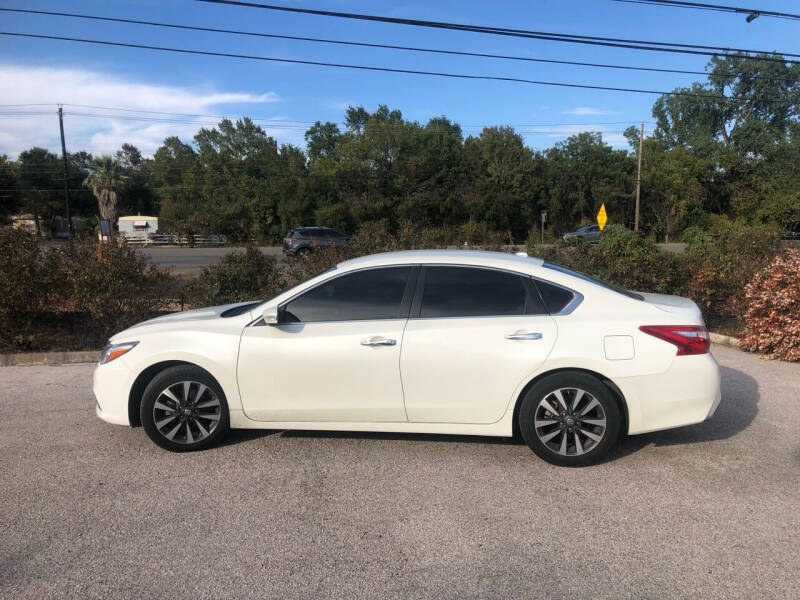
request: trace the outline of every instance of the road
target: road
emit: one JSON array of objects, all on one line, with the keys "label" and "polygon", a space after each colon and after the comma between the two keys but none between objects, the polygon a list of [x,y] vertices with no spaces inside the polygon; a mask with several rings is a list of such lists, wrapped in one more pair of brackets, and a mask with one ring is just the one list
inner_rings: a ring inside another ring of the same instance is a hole
[{"label": "road", "polygon": [[[138,250],[156,264],[170,270],[174,273],[188,275],[199,273],[205,267],[219,264],[224,256],[235,251],[243,251],[245,248],[229,247],[189,248],[173,247],[149,247]],[[273,256],[278,260],[283,260],[284,256],[281,247],[262,247],[258,249],[267,255]]]},{"label": "road", "polygon": [[723,373],[723,400],[714,419],[698,426],[628,438],[609,462],[585,469],[556,468],[537,459],[524,445],[508,440],[442,436],[287,432],[234,432],[227,445],[195,454],[170,454],[149,443],[142,430],[109,425],[97,420],[90,409],[92,365],[0,368],[0,597],[6,598],[474,598],[800,598],[798,535],[800,528],[800,453],[798,449],[800,365],[767,361],[729,348],[713,347]]},{"label": "road", "polygon": [[[245,250],[240,247],[183,248],[179,247],[152,247],[142,248],[138,250],[159,266],[166,268],[177,274],[192,275],[199,273],[205,267],[219,264],[223,257],[231,252]],[[284,255],[281,247],[261,247],[260,250],[267,255],[273,256],[280,261],[284,260]],[[676,253],[682,252],[686,244],[659,244],[667,251]]]}]

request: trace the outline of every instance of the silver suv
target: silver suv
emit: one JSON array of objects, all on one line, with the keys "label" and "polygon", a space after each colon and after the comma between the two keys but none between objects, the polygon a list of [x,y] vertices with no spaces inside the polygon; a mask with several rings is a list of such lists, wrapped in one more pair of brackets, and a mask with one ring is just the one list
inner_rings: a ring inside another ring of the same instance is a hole
[{"label": "silver suv", "polygon": [[562,239],[567,240],[573,238],[581,238],[590,243],[598,243],[602,232],[597,224],[593,224],[583,226],[572,232],[569,232],[562,235]]},{"label": "silver suv", "polygon": [[349,238],[345,234],[333,229],[329,227],[318,227],[301,227],[294,229],[287,234],[283,241],[283,249],[285,253],[294,256],[301,256],[311,252],[316,248],[331,247],[339,247],[344,246]]}]

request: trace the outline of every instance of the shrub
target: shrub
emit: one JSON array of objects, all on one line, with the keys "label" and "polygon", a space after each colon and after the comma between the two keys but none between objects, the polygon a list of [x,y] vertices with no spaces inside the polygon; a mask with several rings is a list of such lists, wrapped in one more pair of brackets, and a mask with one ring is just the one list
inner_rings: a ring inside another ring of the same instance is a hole
[{"label": "shrub", "polygon": [[780,241],[777,232],[773,229],[761,226],[746,227],[733,225],[714,236],[695,231],[689,238],[689,245],[680,258],[685,276],[685,285],[676,288],[676,293],[682,293],[693,299],[703,309],[707,322],[712,326],[724,326],[735,331],[742,328],[741,317],[744,311],[744,288],[757,272],[765,268],[780,251]]},{"label": "shrub", "polygon": [[264,254],[256,248],[248,247],[244,252],[238,251],[225,255],[219,265],[204,268],[197,278],[189,282],[185,288],[186,300],[190,305],[199,306],[217,305],[248,300],[266,299],[278,293],[284,285],[283,277],[278,268],[275,258]]},{"label": "shrub", "polygon": [[52,312],[61,305],[65,284],[64,275],[58,268],[52,252],[41,246],[36,236],[22,230],[4,227],[0,231],[0,349],[35,349],[38,337],[37,333],[44,315]]},{"label": "shrub", "polygon": [[744,316],[746,327],[745,334],[740,341],[740,346],[745,350],[762,352],[766,357],[791,361],[800,361],[800,250],[787,250],[772,261],[768,267],[755,275],[745,289],[745,302],[746,308]]},{"label": "shrub", "polygon": [[101,244],[89,239],[64,245],[55,255],[64,262],[59,268],[66,278],[66,300],[62,311],[86,314],[109,335],[162,312],[177,293],[174,280],[167,272],[149,263],[147,258],[129,247],[121,240]]},{"label": "shrub", "polygon": [[680,273],[676,266],[677,261],[676,256],[662,250],[650,240],[619,225],[611,225],[606,228],[598,244],[592,246],[579,238],[559,242],[551,249],[529,244],[529,253],[577,271],[624,288],[648,292],[673,293],[674,289],[680,285]]},{"label": "shrub", "polygon": [[46,247],[32,234],[4,227],[0,233],[0,351],[35,351],[39,350],[99,348],[112,333],[165,311],[175,294],[174,280],[166,273],[152,266],[141,256],[121,242],[99,244],[93,239],[75,240],[57,247]]}]

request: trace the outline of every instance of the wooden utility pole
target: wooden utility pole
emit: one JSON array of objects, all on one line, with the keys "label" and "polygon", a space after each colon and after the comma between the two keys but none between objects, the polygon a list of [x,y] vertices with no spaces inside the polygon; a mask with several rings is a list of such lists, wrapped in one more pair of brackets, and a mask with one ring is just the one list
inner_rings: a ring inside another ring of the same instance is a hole
[{"label": "wooden utility pole", "polygon": [[67,231],[70,238],[74,236],[73,225],[71,219],[71,215],[69,195],[68,165],[67,160],[63,122],[63,110],[61,106],[58,106],[58,112],[62,150],[63,166],[64,189],[67,226]]},{"label": "wooden utility pole", "polygon": [[635,209],[635,218],[634,231],[638,233],[639,227],[640,201],[641,181],[642,158],[643,146],[644,123],[641,124],[638,157],[638,164],[636,186]]}]

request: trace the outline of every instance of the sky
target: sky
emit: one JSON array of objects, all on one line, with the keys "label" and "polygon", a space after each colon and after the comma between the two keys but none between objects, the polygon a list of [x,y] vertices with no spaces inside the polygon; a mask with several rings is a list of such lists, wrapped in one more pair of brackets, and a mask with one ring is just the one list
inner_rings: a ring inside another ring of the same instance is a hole
[{"label": "sky", "polygon": [[[542,150],[580,131],[598,131],[612,147],[628,147],[621,131],[644,122],[647,132],[654,126],[651,110],[655,95],[352,70],[184,54],[0,35],[0,153],[12,158],[34,145],[61,152],[55,104],[64,104],[67,151],[87,150],[95,154],[115,152],[125,142],[134,144],[149,157],[168,136],[176,135],[188,143],[200,127],[213,127],[219,115],[253,117],[276,141],[304,147],[304,132],[315,120],[341,122],[348,106],[363,106],[372,112],[381,103],[422,124],[441,114],[462,125],[464,135],[477,135],[484,126],[509,125],[524,135],[526,145]],[[602,0],[564,0],[425,2],[308,1],[272,0],[286,5],[399,17],[578,34],[800,53],[800,22],[760,17],[748,25],[742,15]],[[0,7],[49,10],[259,32],[541,58],[703,71],[709,57],[602,47],[295,14],[185,0],[48,1],[42,0],[0,0]],[[0,12],[1,30],[221,52],[420,70],[517,77],[546,81],[670,91],[702,78],[698,75],[641,72],[343,46],[47,16]],[[796,1],[728,0],[716,4],[755,5],[764,10],[800,12]],[[183,117],[159,112],[209,116]]]}]

